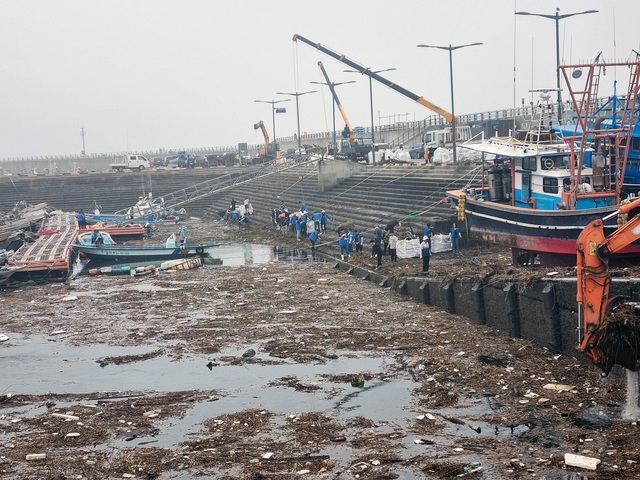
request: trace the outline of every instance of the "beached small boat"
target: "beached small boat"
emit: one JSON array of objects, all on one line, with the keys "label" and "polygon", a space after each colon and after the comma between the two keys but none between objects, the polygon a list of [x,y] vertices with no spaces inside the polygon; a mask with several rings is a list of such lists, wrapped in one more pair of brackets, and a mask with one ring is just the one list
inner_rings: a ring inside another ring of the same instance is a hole
[{"label": "beached small boat", "polygon": [[111,223],[107,224],[103,224],[99,223],[94,224],[89,228],[83,229],[79,229],[77,233],[82,234],[87,233],[91,234],[94,228],[98,228],[102,232],[108,233],[112,237],[120,240],[131,239],[142,239],[145,233],[145,227],[141,224],[133,224],[129,223],[125,224],[115,224]]},{"label": "beached small boat", "polygon": [[86,219],[88,224],[99,222],[120,223],[118,224],[131,223],[145,224],[149,222],[166,221],[172,221],[176,222],[187,217],[187,213],[185,209],[176,210],[166,206],[163,197],[158,201],[152,197],[152,192],[139,197],[138,202],[134,205],[128,208],[117,211],[114,213],[101,213],[98,208],[92,213],[86,213]]},{"label": "beached small boat", "polygon": [[[22,236],[24,231],[28,230],[35,232],[41,227],[42,221],[49,211],[49,207],[47,203],[42,203],[31,205],[24,202],[18,202],[10,212],[0,215],[0,248],[7,248],[12,241],[17,240]],[[15,248],[19,247],[21,243],[10,247]]]},{"label": "beached small boat", "polygon": [[0,267],[0,285],[6,284],[13,275],[25,267],[24,265],[19,265],[15,266],[4,266]]},{"label": "beached small boat", "polygon": [[163,245],[127,246],[128,245],[108,244],[101,245],[89,244],[89,245],[78,243],[73,244],[73,248],[91,261],[102,262],[120,263],[127,262],[140,262],[158,260],[166,260],[208,255],[211,249],[221,245],[219,241],[196,243],[187,243],[183,246],[177,243],[175,234],[172,234]]}]

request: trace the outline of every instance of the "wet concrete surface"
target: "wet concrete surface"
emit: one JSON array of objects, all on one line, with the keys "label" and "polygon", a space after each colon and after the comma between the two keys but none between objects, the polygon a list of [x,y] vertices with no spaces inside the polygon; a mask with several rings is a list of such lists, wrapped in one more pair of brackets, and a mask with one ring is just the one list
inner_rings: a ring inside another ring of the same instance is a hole
[{"label": "wet concrete surface", "polygon": [[[601,379],[594,368],[447,313],[340,272],[297,246],[269,247],[265,231],[242,232],[222,224],[192,223],[189,230],[226,240],[219,263],[192,270],[138,277],[77,275],[65,283],[27,285],[0,292],[1,332],[10,339],[0,344],[0,472],[3,478],[177,478],[455,478],[572,478],[561,460],[565,451],[602,458],[602,466],[588,478],[633,478],[638,475],[636,453],[637,424],[621,418],[625,384],[621,375]],[[40,462],[24,460],[32,453],[47,453]],[[594,411],[611,422],[589,421]],[[70,415],[78,420],[65,421],[53,414]]]}]

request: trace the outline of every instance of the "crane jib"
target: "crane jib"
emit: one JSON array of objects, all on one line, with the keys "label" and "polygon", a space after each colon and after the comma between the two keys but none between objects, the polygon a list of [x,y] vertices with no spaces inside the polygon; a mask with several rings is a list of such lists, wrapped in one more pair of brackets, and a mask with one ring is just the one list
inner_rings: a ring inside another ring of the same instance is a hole
[{"label": "crane jib", "polygon": [[345,55],[339,54],[317,42],[313,42],[306,38],[298,34],[294,34],[293,41],[299,40],[337,60],[381,83],[410,99],[441,115],[449,122],[452,120],[452,114],[432,103],[420,96],[390,81],[376,73],[372,72],[369,68],[365,67],[350,59]]}]

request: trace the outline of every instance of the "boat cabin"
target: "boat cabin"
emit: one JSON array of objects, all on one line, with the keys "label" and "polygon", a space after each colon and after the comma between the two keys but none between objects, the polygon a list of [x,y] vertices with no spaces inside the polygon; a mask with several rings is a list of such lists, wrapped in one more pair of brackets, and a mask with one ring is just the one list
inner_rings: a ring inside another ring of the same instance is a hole
[{"label": "boat cabin", "polygon": [[[495,138],[489,144],[485,144],[478,149],[485,153],[493,153],[495,157],[492,165],[486,167],[481,195],[484,200],[509,204],[517,207],[544,210],[585,209],[615,205],[615,193],[611,189],[611,173],[602,155],[594,155],[593,150],[585,150],[583,160],[572,168],[570,151],[563,145],[516,145],[509,143],[502,144]],[[570,195],[573,183],[575,178],[576,185],[574,195]]]}]

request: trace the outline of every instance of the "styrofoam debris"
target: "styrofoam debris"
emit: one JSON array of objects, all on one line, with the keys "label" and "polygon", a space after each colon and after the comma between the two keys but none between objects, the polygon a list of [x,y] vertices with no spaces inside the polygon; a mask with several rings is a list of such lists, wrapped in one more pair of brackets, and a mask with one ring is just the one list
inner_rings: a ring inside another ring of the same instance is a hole
[{"label": "styrofoam debris", "polygon": [[62,419],[70,421],[71,420],[80,420],[80,417],[76,417],[75,415],[68,415],[65,413],[52,413],[51,416],[53,417],[62,418]]},{"label": "styrofoam debris", "polygon": [[39,460],[47,458],[45,453],[39,453],[37,454],[27,454],[26,456],[26,460]]},{"label": "styrofoam debris", "polygon": [[601,461],[600,459],[592,457],[588,457],[569,453],[565,453],[564,458],[565,464],[568,466],[572,466],[586,469],[591,470],[596,470]]},{"label": "styrofoam debris", "polygon": [[574,390],[575,388],[574,386],[561,384],[547,384],[543,386],[543,389],[551,390],[559,392],[568,392]]}]

